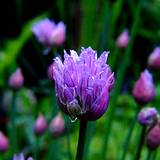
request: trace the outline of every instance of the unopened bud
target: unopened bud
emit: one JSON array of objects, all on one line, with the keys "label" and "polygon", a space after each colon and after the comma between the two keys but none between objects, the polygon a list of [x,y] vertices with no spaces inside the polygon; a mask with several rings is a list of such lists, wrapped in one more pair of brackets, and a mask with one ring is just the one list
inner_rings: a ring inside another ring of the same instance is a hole
[{"label": "unopened bud", "polygon": [[153,150],[157,148],[160,144],[160,127],[158,124],[156,125],[149,130],[147,137],[147,145],[149,149]]},{"label": "unopened bud", "polygon": [[151,126],[157,122],[158,120],[157,116],[158,114],[157,110],[156,109],[156,108],[151,107],[149,108],[145,108],[141,109],[141,110],[138,115],[138,120],[140,124],[144,125]]},{"label": "unopened bud", "polygon": [[4,152],[8,149],[9,145],[8,139],[0,130],[0,152]]},{"label": "unopened bud", "polygon": [[160,69],[160,47],[156,47],[150,55],[148,59],[148,63],[149,67],[150,67],[154,69]]},{"label": "unopened bud", "polygon": [[134,97],[138,103],[146,103],[150,102],[154,97],[155,95],[154,82],[153,84],[152,74],[147,70],[145,70],[145,71],[141,73],[140,77],[135,84],[133,89],[133,93],[132,91]]},{"label": "unopened bud", "polygon": [[58,113],[58,114],[51,122],[49,128],[50,131],[53,136],[56,137],[60,136],[64,131],[65,127],[65,123],[63,118],[61,114],[62,113]]},{"label": "unopened bud", "polygon": [[118,37],[116,43],[117,47],[120,48],[126,48],[128,46],[129,38],[129,34],[127,29],[125,29]]},{"label": "unopened bud", "polygon": [[49,80],[53,80],[53,64],[51,64],[48,68],[48,76]]},{"label": "unopened bud", "polygon": [[20,68],[18,68],[10,77],[8,83],[11,88],[16,89],[17,89],[23,86],[24,82],[24,78],[22,72]]},{"label": "unopened bud", "polygon": [[34,127],[34,131],[36,135],[42,135],[45,131],[47,127],[47,123],[45,119],[42,114],[39,114],[39,115],[35,123]]}]

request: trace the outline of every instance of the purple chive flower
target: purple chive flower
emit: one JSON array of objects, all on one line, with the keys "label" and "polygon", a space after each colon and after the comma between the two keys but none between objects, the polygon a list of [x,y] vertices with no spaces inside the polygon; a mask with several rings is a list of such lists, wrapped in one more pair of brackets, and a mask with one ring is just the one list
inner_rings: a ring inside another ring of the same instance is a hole
[{"label": "purple chive flower", "polygon": [[58,115],[52,120],[50,124],[49,129],[51,133],[54,137],[58,137],[59,136],[64,132],[65,128],[65,123],[63,118],[61,114],[62,113],[58,113]]},{"label": "purple chive flower", "polygon": [[0,131],[0,152],[6,152],[9,146],[8,138]]},{"label": "purple chive flower", "polygon": [[[16,154],[13,156],[13,160],[25,160],[24,155],[21,153],[17,155]],[[34,160],[32,159],[34,158],[30,157],[26,160]]]},{"label": "purple chive flower", "polygon": [[129,38],[130,40],[129,34],[127,29],[125,29],[118,37],[116,41],[116,44],[118,48],[126,48],[128,46]]},{"label": "purple chive flower", "polygon": [[56,24],[52,21],[47,18],[45,19],[40,21],[33,25],[32,30],[33,34],[35,35],[39,42],[45,45],[50,47],[55,46],[59,46],[63,44],[65,40],[66,28],[63,22],[58,22],[60,23]]},{"label": "purple chive flower", "polygon": [[140,124],[145,125],[152,126],[157,120],[157,116],[158,112],[157,112],[156,108],[151,107],[149,108],[145,108],[141,109],[141,110],[138,115],[138,120]]},{"label": "purple chive flower", "polygon": [[47,123],[45,119],[42,114],[39,114],[39,115],[34,125],[34,131],[36,135],[42,135],[45,131],[47,127]]},{"label": "purple chive flower", "polygon": [[111,71],[110,67],[106,63],[107,58],[109,53],[103,52],[99,58],[97,58],[97,53],[90,47],[88,48],[82,48],[81,51],[80,56],[78,56],[77,51],[71,50],[69,55],[64,51],[64,60],[63,64],[59,57],[54,59],[53,68],[53,79],[55,80],[56,96],[61,109],[67,114],[70,115],[71,119],[76,119],[95,120],[99,118],[103,115],[107,108],[109,100],[109,94],[114,84],[114,75]]},{"label": "purple chive flower", "polygon": [[150,129],[147,135],[146,144],[147,142],[147,147],[152,150],[156,149],[160,144],[160,127],[157,123],[155,126]]},{"label": "purple chive flower", "polygon": [[160,47],[156,47],[150,55],[148,59],[148,63],[149,67],[150,67],[154,69],[160,69]]},{"label": "purple chive flower", "polygon": [[148,70],[145,70],[145,71],[141,73],[140,77],[135,84],[133,90],[133,95],[137,102],[142,103],[147,103],[149,102],[154,98],[155,94],[154,86],[152,77],[151,72],[150,74]]},{"label": "purple chive flower", "polygon": [[24,82],[24,78],[22,72],[20,68],[18,68],[10,77],[8,83],[11,88],[16,89],[17,89],[23,86]]}]

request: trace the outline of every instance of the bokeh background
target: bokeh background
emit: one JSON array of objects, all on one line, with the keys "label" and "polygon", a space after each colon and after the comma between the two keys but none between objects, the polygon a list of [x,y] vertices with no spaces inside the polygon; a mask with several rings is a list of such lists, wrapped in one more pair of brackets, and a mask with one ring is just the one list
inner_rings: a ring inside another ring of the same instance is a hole
[{"label": "bokeh background", "polygon": [[[133,1],[127,0],[79,0],[75,1],[71,0],[11,0],[0,0],[0,19],[1,23],[0,28],[0,130],[9,138],[9,149],[4,154],[0,153],[0,157],[5,160],[12,159],[14,152],[14,148],[12,144],[12,130],[10,116],[13,94],[14,91],[8,86],[8,80],[11,74],[20,66],[24,77],[24,86],[16,92],[16,98],[15,102],[16,106],[16,126],[18,145],[17,153],[23,152],[27,156],[33,156],[37,153],[37,160],[61,160],[74,159],[76,153],[76,149],[78,137],[78,121],[72,123],[70,119],[64,115],[65,125],[65,132],[56,138],[51,135],[48,130],[40,137],[35,136],[33,128],[35,121],[39,113],[42,113],[48,122],[58,114],[59,110],[55,99],[54,88],[54,83],[48,79],[47,72],[49,66],[57,55],[63,56],[63,50],[68,51],[73,48],[79,52],[81,47],[86,47],[90,46],[100,54],[104,50],[110,51],[108,62],[116,76],[116,82],[115,91],[111,95],[111,102],[108,110],[103,117],[96,122],[89,122],[87,136],[85,151],[85,159],[92,160],[102,159],[102,153],[106,159],[113,160],[120,159],[124,146],[125,139],[130,125],[138,106],[132,96],[132,89],[135,82],[138,79],[140,72],[147,68],[147,60],[149,55],[155,47],[159,45],[160,39],[160,0],[137,0]],[[43,45],[39,43],[31,32],[31,28],[33,24],[46,17],[56,22],[63,21],[66,26],[66,39],[64,44],[59,47],[55,47],[44,54],[46,50]],[[130,143],[126,158],[128,160],[134,159],[135,154],[139,138],[139,131],[141,127],[137,122]],[[146,106],[155,106],[159,111],[160,97],[160,71],[149,70],[153,73],[156,91],[156,96],[152,102]],[[124,29],[128,29],[130,40],[126,48],[121,49],[116,46],[116,40],[118,36]],[[110,132],[108,140],[107,151],[102,152],[107,130]],[[145,159],[147,152],[145,144],[142,153],[142,159]],[[160,153],[157,153],[157,160],[160,158]],[[112,121],[112,125],[110,127],[110,121]],[[111,109],[114,105],[114,110]]]}]

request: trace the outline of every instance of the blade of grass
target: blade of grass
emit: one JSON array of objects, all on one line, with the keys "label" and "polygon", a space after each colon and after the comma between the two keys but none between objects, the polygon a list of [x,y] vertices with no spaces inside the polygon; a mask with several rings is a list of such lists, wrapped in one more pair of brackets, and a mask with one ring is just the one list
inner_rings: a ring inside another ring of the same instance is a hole
[{"label": "blade of grass", "polygon": [[[81,3],[83,17],[82,18],[82,26],[81,30],[80,45],[84,46],[84,47],[89,45],[95,48],[97,43],[96,40],[98,39],[95,36],[97,35],[92,33],[95,33],[95,27],[97,22],[95,20],[95,16],[97,4],[97,1],[95,0],[91,0],[85,1],[87,0],[82,0]],[[93,40],[95,41],[91,41],[91,39]]]},{"label": "blade of grass", "polygon": [[133,24],[131,30],[131,38],[128,46],[126,50],[123,62],[118,71],[117,74],[116,82],[113,94],[111,98],[110,106],[111,104],[111,106],[108,112],[108,116],[106,118],[106,133],[103,135],[105,135],[104,142],[102,146],[102,150],[101,154],[102,158],[100,159],[105,159],[105,156],[107,151],[109,136],[111,132],[113,120],[114,119],[114,115],[116,107],[117,98],[120,92],[123,81],[123,80],[127,66],[129,65],[130,60],[130,56],[134,41],[135,37],[137,33],[140,20],[141,8],[141,3],[142,1],[140,0],[138,5],[135,11],[135,15]]}]

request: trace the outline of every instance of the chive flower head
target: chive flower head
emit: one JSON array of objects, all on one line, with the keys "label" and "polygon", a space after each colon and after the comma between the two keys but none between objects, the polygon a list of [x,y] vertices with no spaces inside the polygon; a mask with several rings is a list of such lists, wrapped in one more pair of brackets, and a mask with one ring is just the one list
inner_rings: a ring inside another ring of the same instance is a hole
[{"label": "chive flower head", "polygon": [[101,117],[105,112],[107,108],[109,101],[109,94],[113,87],[114,83],[114,74],[106,63],[107,58],[108,56],[108,52],[103,52],[99,58],[97,58],[97,52],[90,47],[86,48],[82,48],[79,57],[76,51],[72,50],[70,51],[70,55],[64,50],[64,61],[63,63],[59,57],[54,58],[53,69],[53,78],[55,82],[55,87],[57,100],[61,109],[67,114],[74,120],[78,118],[88,120],[95,120]]}]

